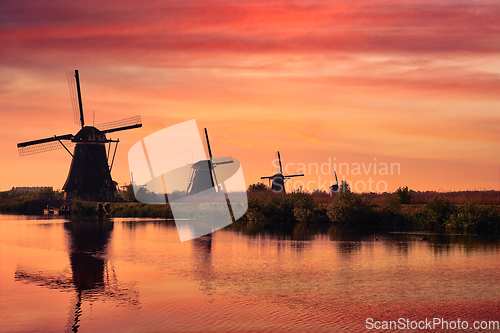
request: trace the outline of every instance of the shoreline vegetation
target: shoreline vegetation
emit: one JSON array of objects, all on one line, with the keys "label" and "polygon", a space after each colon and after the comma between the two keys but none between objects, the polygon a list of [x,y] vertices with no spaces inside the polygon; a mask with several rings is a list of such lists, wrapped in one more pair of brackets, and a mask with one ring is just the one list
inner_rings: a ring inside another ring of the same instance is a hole
[{"label": "shoreline vegetation", "polygon": [[[252,224],[268,227],[288,227],[300,224],[323,224],[372,229],[382,229],[391,231],[406,230],[444,231],[449,230],[466,233],[500,234],[500,191],[416,192],[402,186],[393,193],[369,193],[357,194],[348,190],[331,195],[324,192],[316,191],[309,193],[299,191],[286,194],[273,193],[265,184],[259,183],[248,186],[248,210],[237,224]],[[7,191],[0,193],[0,213],[19,213],[26,214],[41,213],[46,206],[59,207],[66,204],[70,206],[71,215],[79,217],[145,217],[173,219],[169,204],[159,205],[136,203],[129,190],[122,192],[123,201],[113,202],[89,202],[76,199],[69,203],[64,202],[63,193],[47,188],[34,192]]]}]

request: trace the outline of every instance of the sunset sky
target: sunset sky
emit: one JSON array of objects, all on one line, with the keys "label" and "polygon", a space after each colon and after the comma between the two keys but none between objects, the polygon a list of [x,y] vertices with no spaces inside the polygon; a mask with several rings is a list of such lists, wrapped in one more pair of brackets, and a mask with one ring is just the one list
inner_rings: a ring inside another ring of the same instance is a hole
[{"label": "sunset sky", "polygon": [[[0,5],[0,191],[17,186],[51,186],[62,189],[72,158],[64,149],[19,158],[16,143],[77,132],[65,72],[79,69],[86,123],[91,124],[94,110],[96,124],[141,115],[143,128],[109,134],[120,140],[112,176],[120,185],[130,182],[127,155],[132,144],[151,133],[187,120],[196,119],[199,129],[208,128],[213,152],[215,156],[232,156],[241,162],[247,186],[278,171],[272,164],[278,149],[290,173],[301,172],[299,162],[306,165],[306,177],[291,180],[289,185],[325,189],[334,181],[333,170],[357,187],[356,191],[368,191],[368,181],[372,180],[372,191],[382,190],[393,191],[402,185],[419,191],[432,190],[500,189],[500,3],[491,0],[373,1],[223,1],[201,0],[175,1],[35,1],[1,0]],[[383,163],[400,165],[392,174],[379,174]],[[339,163],[349,165],[340,171]]]}]

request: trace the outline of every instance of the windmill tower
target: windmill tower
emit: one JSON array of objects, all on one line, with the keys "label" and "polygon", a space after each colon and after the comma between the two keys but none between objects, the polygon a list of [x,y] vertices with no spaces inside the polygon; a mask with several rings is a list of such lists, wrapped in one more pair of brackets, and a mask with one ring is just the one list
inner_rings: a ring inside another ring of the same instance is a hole
[{"label": "windmill tower", "polygon": [[[142,125],[140,116],[133,117],[94,126],[85,126],[78,70],[73,72],[67,72],[67,76],[72,100],[75,123],[82,127],[76,135],[66,134],[17,144],[20,156],[28,155],[63,148],[72,156],[71,166],[65,183],[62,189],[65,191],[65,198],[70,199],[74,197],[80,197],[87,200],[112,200],[117,187],[110,176],[119,140],[108,139],[105,134],[141,127]],[[110,165],[109,161],[112,143],[116,143]],[[67,149],[74,146],[73,154]],[[106,153],[106,143],[109,147]]]},{"label": "windmill tower", "polygon": [[191,195],[213,188],[218,191],[218,185],[216,188],[215,184],[218,184],[215,169],[219,165],[233,163],[233,160],[225,161],[220,161],[214,162],[210,145],[208,135],[207,129],[205,128],[205,133],[210,160],[203,160],[199,161],[192,165],[188,185],[186,192],[187,195]]},{"label": "windmill tower", "polygon": [[272,184],[271,188],[273,192],[280,193],[285,193],[285,185],[284,187],[285,182],[289,180],[291,177],[295,177],[304,176],[304,174],[287,175],[283,175],[282,165],[279,151],[278,150],[278,155],[280,170],[280,172],[273,175],[274,176],[261,177],[261,179],[269,179],[269,181],[273,183]]}]

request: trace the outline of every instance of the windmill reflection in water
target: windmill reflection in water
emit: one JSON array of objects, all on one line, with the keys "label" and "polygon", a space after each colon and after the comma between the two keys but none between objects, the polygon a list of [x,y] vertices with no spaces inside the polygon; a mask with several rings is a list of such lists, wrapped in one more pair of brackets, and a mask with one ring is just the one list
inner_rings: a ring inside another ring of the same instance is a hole
[{"label": "windmill reflection in water", "polygon": [[89,221],[83,222],[65,222],[64,227],[68,237],[69,256],[71,272],[66,269],[60,273],[44,272],[39,270],[33,271],[26,267],[18,266],[15,273],[15,280],[25,283],[32,283],[43,287],[65,291],[75,291],[69,314],[66,332],[77,332],[80,326],[79,322],[82,315],[82,305],[84,301],[91,303],[100,300],[110,300],[126,306],[139,307],[138,292],[134,290],[133,286],[121,283],[117,279],[113,264],[107,260],[107,247],[114,225],[112,221]]}]

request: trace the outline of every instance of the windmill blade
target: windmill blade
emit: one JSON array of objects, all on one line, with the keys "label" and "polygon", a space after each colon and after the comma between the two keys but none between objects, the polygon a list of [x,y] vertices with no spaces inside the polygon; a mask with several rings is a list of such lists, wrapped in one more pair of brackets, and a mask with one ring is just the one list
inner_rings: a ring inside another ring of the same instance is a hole
[{"label": "windmill blade", "polygon": [[212,158],[212,154],[210,145],[209,140],[207,129],[206,128],[204,129],[207,142],[207,145],[209,153],[210,160],[209,161],[209,166],[211,178],[212,184],[212,186],[216,186],[214,185],[217,184],[217,180],[215,178],[214,180],[215,174],[213,173]]},{"label": "windmill blade", "polygon": [[226,161],[222,162],[213,162],[214,167],[215,166],[225,164],[230,164],[235,162],[232,161]]},{"label": "windmill blade", "polygon": [[64,148],[64,146],[58,141],[63,140],[68,141],[66,147],[71,147],[75,145],[75,143],[71,142],[74,136],[71,133],[66,135],[58,136],[26,142],[20,143],[17,144],[19,155],[22,156],[30,155],[58,149]]},{"label": "windmill blade", "polygon": [[125,130],[142,127],[141,117],[139,116],[135,116],[133,117],[127,118],[120,120],[115,121],[101,124],[95,126],[97,129],[105,133],[110,133]]},{"label": "windmill blade", "polygon": [[338,181],[336,173],[336,171],[334,171],[336,182],[337,186],[338,185]]},{"label": "windmill blade", "polygon": [[282,174],[283,173],[282,168],[281,160],[279,150],[278,152],[278,156],[280,168],[280,173]]},{"label": "windmill blade", "polygon": [[15,272],[15,281],[18,281],[26,283],[32,283],[44,287],[51,289],[70,290],[74,288],[73,282],[70,275],[69,277],[67,274],[51,274],[40,272],[31,272],[22,268],[18,267]]},{"label": "windmill blade", "polygon": [[304,176],[304,174],[297,174],[293,175],[287,175],[283,177],[287,177],[285,178],[297,177]]},{"label": "windmill blade", "polygon": [[270,179],[274,177],[275,176],[270,176],[266,177],[261,177],[261,179]]},{"label": "windmill blade", "polygon": [[207,129],[205,127],[204,131],[205,129],[205,132],[207,144],[208,149],[209,153],[210,160],[212,160],[212,154],[210,145],[208,135]]},{"label": "windmill blade", "polygon": [[84,126],[83,107],[82,103],[80,86],[78,70],[70,71],[66,72],[70,93],[71,100],[72,100],[74,119],[75,123],[83,128]]},{"label": "windmill blade", "polygon": [[214,167],[218,165],[221,165],[234,163],[234,161],[229,157],[213,157],[212,160],[212,164]]}]

